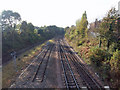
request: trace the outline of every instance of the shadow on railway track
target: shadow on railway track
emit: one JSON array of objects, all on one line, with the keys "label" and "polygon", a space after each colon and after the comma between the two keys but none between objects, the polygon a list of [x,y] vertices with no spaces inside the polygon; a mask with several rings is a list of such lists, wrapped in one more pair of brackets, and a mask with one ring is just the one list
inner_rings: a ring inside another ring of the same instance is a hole
[{"label": "shadow on railway track", "polygon": [[[77,52],[74,52],[70,50],[67,50],[66,53],[75,54],[77,54]],[[73,47],[65,45],[62,45],[63,47],[67,49],[72,48],[73,48]],[[61,45],[61,44],[60,43],[60,45]],[[58,50],[58,52],[59,52],[59,51]]]}]

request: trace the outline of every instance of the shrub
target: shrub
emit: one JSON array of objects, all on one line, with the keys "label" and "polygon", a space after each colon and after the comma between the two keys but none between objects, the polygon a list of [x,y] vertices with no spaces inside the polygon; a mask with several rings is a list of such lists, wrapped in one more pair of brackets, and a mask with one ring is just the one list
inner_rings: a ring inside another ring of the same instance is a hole
[{"label": "shrub", "polygon": [[82,39],[77,41],[77,46],[83,45],[84,42],[85,44],[85,39]]},{"label": "shrub", "polygon": [[110,62],[111,68],[112,71],[116,72],[120,72],[120,50],[116,50],[116,52],[114,52],[112,57],[111,58]]},{"label": "shrub", "polygon": [[112,43],[110,46],[109,51],[112,55],[114,51],[115,52],[117,48],[117,43]]},{"label": "shrub", "polygon": [[73,40],[74,36],[75,35],[71,35],[70,38],[70,40]]},{"label": "shrub", "polygon": [[69,34],[66,33],[65,36],[68,40],[69,38]]},{"label": "shrub", "polygon": [[112,57],[111,58],[110,62],[111,70],[111,77],[113,81],[112,80],[113,84],[113,87],[119,87],[120,89],[120,50],[116,50],[116,52],[114,52]]},{"label": "shrub", "polygon": [[100,48],[96,47],[94,48],[92,48],[89,53],[89,57],[92,64],[96,64],[94,65],[100,67],[104,61],[107,61],[110,57],[111,55],[106,51]]},{"label": "shrub", "polygon": [[83,44],[83,42],[82,41],[78,41],[77,44],[77,46],[79,46]]}]

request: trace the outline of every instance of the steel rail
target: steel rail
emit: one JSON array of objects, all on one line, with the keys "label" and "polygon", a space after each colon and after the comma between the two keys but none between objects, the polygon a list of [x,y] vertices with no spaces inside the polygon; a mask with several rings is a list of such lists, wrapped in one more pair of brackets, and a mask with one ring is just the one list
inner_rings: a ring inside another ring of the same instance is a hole
[{"label": "steel rail", "polygon": [[[73,80],[75,83],[77,89],[79,90],[80,89],[78,84],[76,80],[73,72],[68,60],[65,54],[62,56],[64,56],[67,63],[67,65],[69,69],[72,76]],[[64,53],[65,52],[62,46],[61,44],[61,49]],[[69,85],[68,84],[68,86],[69,86]]]},{"label": "steel rail", "polygon": [[[85,77],[86,73],[84,72],[83,71],[82,67],[80,67],[69,57],[77,69],[77,71],[85,83],[88,88],[92,88],[95,89],[91,86],[90,81],[91,80],[89,80],[88,81],[88,77]],[[78,70],[78,68],[79,68],[79,69]],[[90,79],[92,78],[89,78]]]},{"label": "steel rail", "polygon": [[[97,86],[97,88],[101,89],[101,86],[100,85],[98,85],[98,83],[93,79],[93,77],[91,77],[91,75],[88,74],[88,72],[85,70],[85,67],[80,62],[77,62],[78,61],[78,58],[76,59],[76,57],[73,54],[69,53],[69,57],[72,61],[78,70],[78,67],[80,67],[86,74],[89,77],[89,79],[91,79],[94,84]],[[90,88],[92,86],[90,86],[90,83],[87,82],[83,77],[84,80],[87,85]],[[75,65],[75,62],[77,65]],[[73,56],[75,57],[73,58]],[[72,57],[72,59],[70,57]],[[64,42],[63,43],[65,44]],[[71,51],[71,50],[68,48]],[[76,61],[74,62],[74,61]],[[73,60],[74,60],[74,61]],[[78,65],[79,64],[79,65]],[[88,84],[89,84],[89,85]],[[94,88],[93,89],[94,89]]]},{"label": "steel rail", "polygon": [[65,71],[64,65],[63,62],[62,56],[60,52],[60,44],[59,46],[59,50],[60,58],[61,62],[64,75],[65,81],[65,82],[67,89],[69,88],[68,84],[67,80],[68,82],[67,77]]},{"label": "steel rail", "polygon": [[43,81],[44,77],[47,67],[48,63],[52,50],[52,49],[54,46],[54,44],[53,44],[50,49],[50,50],[47,60],[44,71],[42,75],[41,83]]},{"label": "steel rail", "polygon": [[[98,88],[101,88],[101,86],[95,81],[91,75],[89,75],[89,74],[86,70],[81,64],[81,63],[78,62],[78,63],[81,68],[87,75],[93,82]],[[75,58],[74,60],[77,62]],[[83,70],[83,68],[84,68],[84,69]]]},{"label": "steel rail", "polygon": [[28,68],[34,63],[35,63],[35,62],[38,58],[45,50],[45,49],[41,51],[32,62],[28,65],[20,75],[19,78],[23,75]]},{"label": "steel rail", "polygon": [[34,80],[35,80],[39,70],[44,58],[45,58],[46,55],[51,46],[49,46],[49,47],[45,53],[41,61],[38,66],[36,71],[34,75],[33,74],[32,82],[34,82]]}]

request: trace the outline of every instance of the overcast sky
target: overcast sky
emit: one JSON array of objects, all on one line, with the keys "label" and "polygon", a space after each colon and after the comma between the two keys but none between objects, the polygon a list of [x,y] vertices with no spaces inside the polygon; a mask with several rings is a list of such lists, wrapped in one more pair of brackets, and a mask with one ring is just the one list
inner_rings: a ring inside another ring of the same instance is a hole
[{"label": "overcast sky", "polygon": [[84,12],[85,10],[87,13],[88,21],[91,22],[93,22],[96,18],[100,19],[105,16],[105,15],[110,8],[111,10],[111,7],[115,7],[118,11],[118,3],[120,0],[1,0],[0,11],[1,13],[4,10],[14,10],[12,11],[17,12],[21,15],[22,19],[23,20],[27,20],[25,21],[33,23],[33,25],[38,26],[42,26],[47,25],[45,26],[52,25],[56,25],[61,27],[72,26],[70,25],[75,25],[76,20],[80,18]]}]

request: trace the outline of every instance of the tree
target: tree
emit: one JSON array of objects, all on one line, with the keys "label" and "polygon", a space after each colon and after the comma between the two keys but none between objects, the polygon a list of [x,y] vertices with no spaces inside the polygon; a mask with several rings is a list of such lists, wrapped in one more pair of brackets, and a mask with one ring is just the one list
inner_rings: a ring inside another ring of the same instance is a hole
[{"label": "tree", "polygon": [[32,23],[28,23],[27,28],[30,32],[34,33],[34,27]]},{"label": "tree", "polygon": [[111,68],[111,70],[115,72],[120,72],[120,50],[115,50],[117,51],[113,53],[113,58],[112,56],[110,62]]},{"label": "tree", "polygon": [[113,8],[110,10],[109,11],[107,15],[107,17],[104,17],[100,26],[100,31],[99,32],[101,37],[105,38],[107,41],[107,49],[109,49],[109,47],[111,44],[111,42],[117,41],[115,39],[117,38],[115,34],[115,33],[117,30],[117,24],[115,24],[116,20],[117,20],[117,16],[116,13],[115,8]]},{"label": "tree", "polygon": [[77,20],[76,23],[76,30],[77,28],[76,32],[78,33],[75,33],[79,35],[80,34],[83,39],[86,35],[87,37],[87,29],[88,31],[87,26],[88,24],[86,11],[85,11],[82,16],[81,20]]},{"label": "tree", "polygon": [[22,21],[20,28],[23,32],[27,29],[27,22],[26,21]]},{"label": "tree", "polygon": [[64,34],[64,29],[56,26],[50,26],[40,27],[36,27],[31,23],[27,23],[26,21],[22,21],[22,23],[17,23],[20,22],[21,22],[21,18],[19,13],[11,11],[12,10],[6,10],[8,11],[3,11],[1,15],[0,14],[1,18],[3,30],[2,33],[2,49],[3,63],[4,63],[11,58],[10,52],[11,53],[12,51],[16,51],[16,52],[22,49],[32,46],[37,43],[39,43],[54,37],[58,35]]},{"label": "tree", "polygon": [[12,10],[5,10],[7,11],[4,10],[1,15],[2,17],[1,22],[2,20],[1,24],[2,22],[2,30],[3,34],[2,32],[2,38],[3,42],[2,42],[4,50],[3,49],[3,54],[5,50],[10,49],[11,50],[12,49],[13,51],[14,47],[15,38],[16,40],[18,36],[17,37],[17,32],[15,30],[17,24],[21,21],[21,17],[19,13],[11,11]]},{"label": "tree", "polygon": [[3,11],[2,14],[2,27],[4,31],[5,29],[5,27],[8,26],[12,27],[13,26],[17,24],[17,22],[20,22],[21,21],[21,17],[19,13],[11,11],[12,10],[6,10],[8,11]]},{"label": "tree", "polygon": [[114,52],[112,57],[111,58],[110,62],[111,70],[111,77],[114,82],[114,86],[117,87],[119,87],[120,85],[120,50],[116,50],[116,52]]}]

